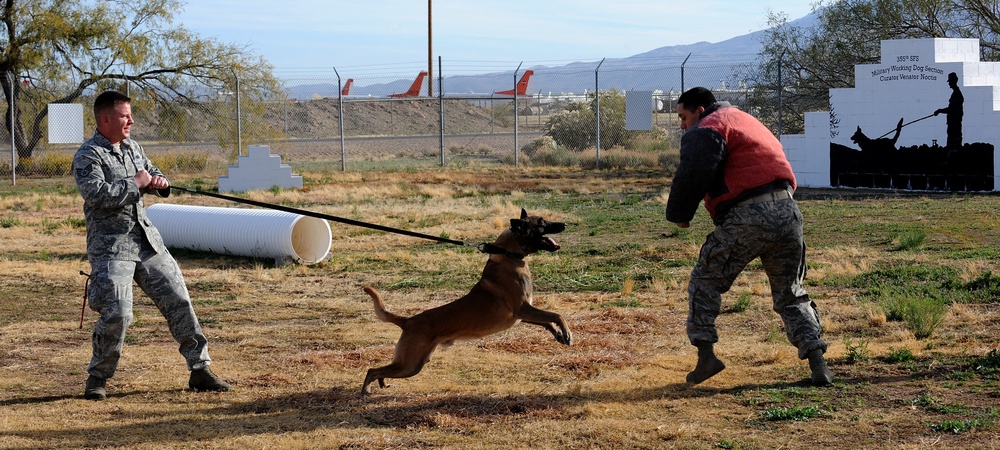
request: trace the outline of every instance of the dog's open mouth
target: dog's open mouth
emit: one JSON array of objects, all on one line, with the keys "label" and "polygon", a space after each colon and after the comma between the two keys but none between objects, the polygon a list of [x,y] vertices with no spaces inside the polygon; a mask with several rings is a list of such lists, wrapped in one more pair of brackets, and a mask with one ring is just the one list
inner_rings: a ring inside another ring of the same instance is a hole
[{"label": "dog's open mouth", "polygon": [[547,236],[543,236],[541,240],[542,244],[541,248],[548,251],[555,251],[560,249],[561,247],[555,240]]}]

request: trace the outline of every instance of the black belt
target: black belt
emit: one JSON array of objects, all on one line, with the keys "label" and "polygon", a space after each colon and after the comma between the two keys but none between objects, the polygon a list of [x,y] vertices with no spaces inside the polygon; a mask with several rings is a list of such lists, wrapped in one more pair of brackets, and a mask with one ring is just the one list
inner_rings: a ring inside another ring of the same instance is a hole
[{"label": "black belt", "polygon": [[754,203],[769,202],[793,198],[790,189],[782,189],[769,192],[745,199],[735,204],[736,207],[749,205]]}]

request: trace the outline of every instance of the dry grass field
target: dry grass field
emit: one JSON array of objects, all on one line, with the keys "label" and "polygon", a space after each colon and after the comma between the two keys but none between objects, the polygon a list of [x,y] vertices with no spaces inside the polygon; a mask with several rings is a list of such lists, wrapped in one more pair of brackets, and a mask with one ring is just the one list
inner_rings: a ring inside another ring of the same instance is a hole
[{"label": "dry grass field", "polygon": [[[711,222],[701,210],[691,229],[679,230],[662,219],[669,179],[656,172],[486,167],[468,167],[305,174],[305,190],[250,192],[249,198],[475,243],[492,241],[522,209],[568,224],[566,232],[555,236],[562,250],[528,257],[535,280],[535,305],[561,313],[574,332],[574,346],[559,345],[545,329],[523,324],[481,340],[461,342],[436,354],[421,373],[363,397],[358,394],[366,369],[388,363],[399,329],[376,320],[362,284],[380,289],[390,310],[408,315],[459,297],[477,280],[487,257],[476,250],[334,223],[331,258],[318,264],[275,266],[274,262],[186,251],[175,251],[209,340],[214,370],[235,386],[229,393],[193,393],[186,388],[187,372],[161,316],[142,293],[136,289],[136,322],[129,331],[123,360],[105,402],[82,399],[94,313],[88,309],[83,329],[79,326],[86,262],[82,204],[71,179],[23,180],[0,191],[0,449],[150,448],[291,449],[338,448],[561,448],[809,449],[832,448],[998,448],[1000,438],[1000,196],[799,190],[809,252],[808,288],[821,313],[835,385],[811,388],[807,363],[797,359],[770,304],[769,287],[758,263],[751,264],[725,297],[717,351],[728,369],[696,388],[683,383],[697,356],[684,335],[687,277]],[[197,195],[177,195],[152,202],[222,206],[234,204]],[[177,177],[176,185],[203,182],[192,177]]]}]

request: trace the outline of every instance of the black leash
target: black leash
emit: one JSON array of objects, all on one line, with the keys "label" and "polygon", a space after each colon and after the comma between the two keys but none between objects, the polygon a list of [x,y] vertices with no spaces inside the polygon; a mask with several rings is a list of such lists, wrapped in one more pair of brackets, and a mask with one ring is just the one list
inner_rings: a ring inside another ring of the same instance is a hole
[{"label": "black leash", "polygon": [[473,247],[484,253],[495,254],[508,254],[509,252],[490,243],[472,244],[462,241],[454,240],[396,228],[349,219],[295,208],[215,193],[171,185],[170,189],[251,205],[269,209],[287,212],[351,225],[431,240],[439,242],[463,246]]},{"label": "black leash", "polygon": [[[933,113],[918,119],[903,124],[898,128],[901,128],[934,116],[935,114],[934,115]],[[897,130],[893,129],[878,137],[879,138],[876,139],[885,137]]]}]

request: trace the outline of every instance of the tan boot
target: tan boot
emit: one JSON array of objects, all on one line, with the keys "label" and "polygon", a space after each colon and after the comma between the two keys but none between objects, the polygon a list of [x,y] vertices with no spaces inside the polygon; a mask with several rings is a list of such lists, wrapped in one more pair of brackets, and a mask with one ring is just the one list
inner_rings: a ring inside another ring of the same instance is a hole
[{"label": "tan boot", "polygon": [[207,366],[202,369],[192,370],[189,381],[189,389],[196,391],[212,391],[223,392],[231,390],[231,385],[215,375]]},{"label": "tan boot", "polygon": [[812,374],[811,381],[814,386],[825,386],[831,384],[834,378],[834,374],[830,371],[823,355],[823,349],[814,349],[808,355],[808,360]]},{"label": "tan boot", "polygon": [[694,370],[687,375],[686,380],[690,385],[698,384],[710,378],[725,369],[725,364],[715,356],[712,343],[697,343],[699,359]]},{"label": "tan boot", "polygon": [[106,380],[90,374],[86,382],[84,398],[88,400],[93,400],[100,401],[106,399]]}]

